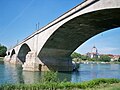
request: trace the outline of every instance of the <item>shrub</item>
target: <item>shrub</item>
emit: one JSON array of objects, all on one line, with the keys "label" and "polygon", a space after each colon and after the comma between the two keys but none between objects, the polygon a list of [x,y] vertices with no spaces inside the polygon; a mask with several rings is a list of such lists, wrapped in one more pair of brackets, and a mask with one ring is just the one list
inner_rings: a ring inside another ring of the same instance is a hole
[{"label": "shrub", "polygon": [[54,82],[60,82],[60,81],[57,76],[58,74],[58,72],[48,71],[46,72],[45,72],[41,79],[42,84],[43,83]]}]

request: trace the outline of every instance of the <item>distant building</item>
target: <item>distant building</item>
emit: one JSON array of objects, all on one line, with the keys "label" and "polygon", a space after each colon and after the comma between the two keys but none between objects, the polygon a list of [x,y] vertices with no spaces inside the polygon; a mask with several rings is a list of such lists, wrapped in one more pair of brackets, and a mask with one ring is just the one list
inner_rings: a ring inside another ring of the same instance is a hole
[{"label": "distant building", "polygon": [[102,55],[106,55],[110,57],[111,59],[111,61],[118,61],[120,57],[120,55],[107,54],[100,54]]},{"label": "distant building", "polygon": [[91,52],[88,52],[87,55],[88,57],[93,58],[99,58],[100,57],[97,49],[94,45],[93,48],[92,47]]},{"label": "distant building", "polygon": [[118,61],[118,60],[120,57],[120,55],[116,55],[108,54],[108,55],[111,59],[111,61]]}]

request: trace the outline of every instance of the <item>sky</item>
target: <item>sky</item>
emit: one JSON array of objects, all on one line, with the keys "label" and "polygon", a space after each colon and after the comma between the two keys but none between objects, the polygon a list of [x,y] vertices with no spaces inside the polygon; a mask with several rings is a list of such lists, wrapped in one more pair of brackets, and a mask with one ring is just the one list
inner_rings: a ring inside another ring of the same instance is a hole
[{"label": "sky", "polygon": [[[39,26],[40,28],[44,26],[69,10],[82,2],[84,0],[0,0],[0,42],[1,44],[6,46],[9,48],[13,46],[18,42],[22,41],[22,40],[36,31],[36,25],[39,21]],[[77,52],[83,54],[84,54],[91,51],[92,47],[95,45],[98,50],[99,53],[104,54],[120,54],[120,37],[119,32],[120,34],[120,28],[116,28],[116,29],[109,30],[105,32],[99,34],[93,37],[81,45],[76,51]]]}]

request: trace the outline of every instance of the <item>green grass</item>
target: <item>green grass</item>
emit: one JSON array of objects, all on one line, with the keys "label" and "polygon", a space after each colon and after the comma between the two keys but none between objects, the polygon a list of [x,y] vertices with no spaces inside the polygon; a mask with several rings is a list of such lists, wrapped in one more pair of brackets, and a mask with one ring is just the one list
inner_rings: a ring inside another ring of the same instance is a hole
[{"label": "green grass", "polygon": [[99,85],[99,87],[88,89],[91,90],[120,90],[120,83],[113,83],[115,84],[105,85],[104,85],[100,87]]},{"label": "green grass", "polygon": [[[106,88],[108,87],[106,86],[110,86],[110,85],[118,83],[120,86],[120,80],[116,79],[95,79],[93,80],[80,83],[63,82],[49,82],[34,84],[6,84],[0,85],[0,90],[78,90],[82,89],[89,90],[97,90],[99,88],[100,88],[99,90],[108,90],[103,88],[107,87]],[[112,88],[108,89],[109,90],[117,90],[115,89],[110,89]]]}]

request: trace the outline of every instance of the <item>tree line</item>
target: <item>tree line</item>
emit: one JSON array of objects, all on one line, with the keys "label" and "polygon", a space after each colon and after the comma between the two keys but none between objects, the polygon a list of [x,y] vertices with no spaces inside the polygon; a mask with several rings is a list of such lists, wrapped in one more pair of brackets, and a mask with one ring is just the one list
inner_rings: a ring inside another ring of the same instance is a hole
[{"label": "tree line", "polygon": [[[90,57],[86,55],[82,55],[76,52],[73,52],[71,55],[72,59],[75,59],[75,61],[82,61],[80,60],[87,61],[85,60],[92,61],[97,61],[106,62],[110,62],[111,60],[111,58],[107,55],[100,55],[100,57],[99,58],[93,57],[95,58],[90,58]],[[120,58],[119,57],[118,62],[120,62]]]},{"label": "tree line", "polygon": [[0,57],[2,57],[6,56],[7,47],[3,45],[0,44]]}]

